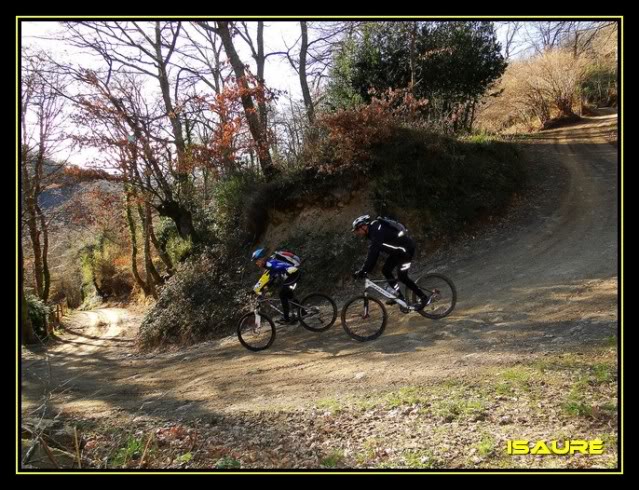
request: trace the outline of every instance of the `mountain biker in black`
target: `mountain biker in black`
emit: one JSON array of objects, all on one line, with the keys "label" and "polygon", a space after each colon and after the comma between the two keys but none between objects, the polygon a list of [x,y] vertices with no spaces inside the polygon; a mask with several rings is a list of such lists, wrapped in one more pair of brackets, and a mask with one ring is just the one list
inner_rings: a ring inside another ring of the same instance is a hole
[{"label": "mountain biker in black", "polygon": [[362,237],[366,236],[370,241],[367,259],[361,269],[355,272],[354,276],[361,279],[374,268],[379,256],[380,252],[385,252],[388,257],[383,267],[382,272],[393,292],[399,299],[404,299],[397,280],[393,274],[393,269],[398,268],[398,278],[403,283],[419,297],[420,301],[415,310],[420,311],[429,304],[430,298],[407,276],[415,250],[415,243],[408,235],[403,227],[399,228],[392,225],[390,221],[383,218],[372,220],[369,215],[363,215],[354,220],[352,230],[356,235]]}]

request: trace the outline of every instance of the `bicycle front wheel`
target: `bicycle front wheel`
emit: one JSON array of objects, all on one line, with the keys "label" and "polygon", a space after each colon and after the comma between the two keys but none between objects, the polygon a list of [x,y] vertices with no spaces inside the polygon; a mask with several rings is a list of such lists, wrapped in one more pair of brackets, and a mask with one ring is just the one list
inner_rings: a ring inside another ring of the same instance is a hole
[{"label": "bicycle front wheel", "polygon": [[[432,319],[439,319],[443,318],[451,313],[456,305],[457,297],[456,289],[452,281],[447,277],[441,274],[427,274],[414,281],[425,294],[432,295],[431,303],[419,312],[422,316]],[[414,304],[420,300],[413,291],[412,300]]]},{"label": "bicycle front wheel", "polygon": [[271,318],[263,314],[259,314],[260,318],[259,322],[256,321],[256,314],[252,312],[243,316],[239,321],[237,331],[239,341],[247,349],[253,351],[259,351],[264,350],[270,347],[275,339],[276,331],[275,326]]},{"label": "bicycle front wheel", "polygon": [[316,293],[307,295],[301,302],[301,305],[298,310],[298,318],[303,327],[311,331],[318,332],[328,330],[334,323],[337,317],[337,307],[334,301],[327,295]]},{"label": "bicycle front wheel", "polygon": [[343,328],[350,337],[361,342],[373,340],[379,337],[383,332],[385,328],[387,320],[387,312],[382,302],[375,298],[364,296],[360,296],[352,299],[346,303],[342,310],[341,317]]}]

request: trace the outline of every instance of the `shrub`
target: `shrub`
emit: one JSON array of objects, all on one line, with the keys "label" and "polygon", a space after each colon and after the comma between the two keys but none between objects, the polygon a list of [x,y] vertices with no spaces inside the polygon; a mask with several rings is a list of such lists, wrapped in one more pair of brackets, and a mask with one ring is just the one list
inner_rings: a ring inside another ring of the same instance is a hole
[{"label": "shrub", "polygon": [[47,336],[48,315],[50,314],[50,308],[39,298],[33,295],[26,295],[27,305],[27,309],[35,334],[42,339]]},{"label": "shrub", "polygon": [[[169,344],[191,344],[207,338],[226,334],[244,312],[241,308],[246,305],[248,290],[247,284],[242,284],[242,271],[247,259],[229,257],[220,249],[207,248],[200,255],[192,255],[179,267],[178,272],[165,284],[156,303],[148,313],[141,326],[138,340],[142,349],[148,349]],[[245,258],[249,249],[240,255]]]}]

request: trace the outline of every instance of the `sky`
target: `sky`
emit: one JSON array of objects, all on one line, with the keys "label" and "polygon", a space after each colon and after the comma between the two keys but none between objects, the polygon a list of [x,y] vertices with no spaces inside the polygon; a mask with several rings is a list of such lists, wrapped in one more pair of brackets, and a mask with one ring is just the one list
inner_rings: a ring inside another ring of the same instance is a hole
[{"label": "sky", "polygon": [[[51,40],[51,35],[64,29],[58,21],[32,21],[26,20],[21,22],[22,32],[21,43],[23,47],[40,47],[52,53],[56,57],[70,60],[85,67],[98,67],[95,57],[85,53],[78,52],[58,41]],[[283,56],[274,56],[268,58],[265,68],[265,79],[271,88],[287,92],[295,100],[301,100],[302,96],[298,76],[289,63]],[[293,46],[300,36],[299,22],[283,21],[266,21],[264,30],[265,52],[287,51],[287,47]],[[82,152],[75,152],[68,155],[57,155],[58,160],[68,158],[71,163],[80,164],[96,156],[96,152],[89,150],[82,150]],[[238,38],[235,44],[241,59],[252,66],[254,74],[256,72],[249,48]],[[497,32],[498,38],[501,42],[505,35],[505,30],[502,25]],[[256,22],[252,22],[252,27],[256,27]]]},{"label": "sky", "polygon": [[[69,51],[69,47],[48,39],[43,39],[62,29],[58,22],[48,21],[23,21],[22,26],[22,46],[37,46],[62,55],[67,54],[76,62],[91,66],[94,58],[85,54]],[[299,87],[299,79],[287,60],[282,57],[269,57],[265,69],[265,78],[272,87],[281,90],[286,90],[293,95],[301,98],[301,91]],[[264,36],[265,40],[265,52],[286,51],[286,46],[292,46],[300,36],[299,22],[277,21],[265,22]],[[254,66],[249,49],[243,41],[236,39],[235,45],[242,60]]]}]

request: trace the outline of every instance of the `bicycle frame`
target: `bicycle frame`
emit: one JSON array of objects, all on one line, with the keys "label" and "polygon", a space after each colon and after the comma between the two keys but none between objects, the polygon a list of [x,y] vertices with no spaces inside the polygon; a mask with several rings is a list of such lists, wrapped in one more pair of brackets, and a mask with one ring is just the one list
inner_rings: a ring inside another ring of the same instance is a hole
[{"label": "bicycle frame", "polygon": [[388,298],[393,300],[402,307],[412,311],[416,310],[413,306],[409,306],[405,301],[390,293],[376,284],[376,282],[386,282],[385,280],[375,281],[365,278],[365,297],[369,288],[379,293]]},{"label": "bicycle frame", "polygon": [[[257,304],[255,310],[256,314],[264,304],[268,305],[272,309],[282,315],[285,313],[276,306],[279,302],[279,300],[271,298],[265,298],[261,299],[257,299]],[[301,308],[301,305],[289,299],[289,305]]]}]

